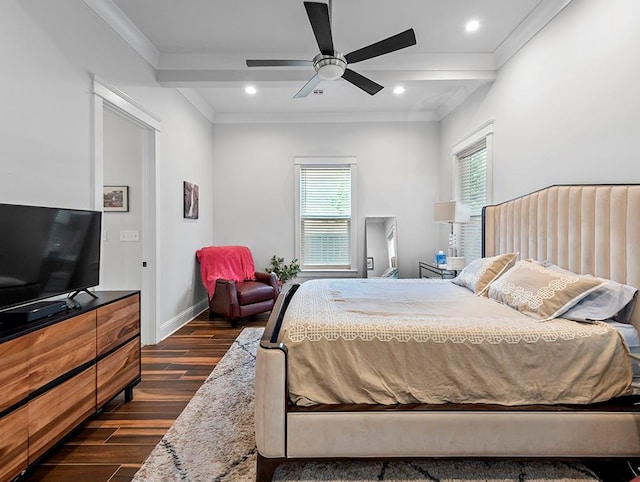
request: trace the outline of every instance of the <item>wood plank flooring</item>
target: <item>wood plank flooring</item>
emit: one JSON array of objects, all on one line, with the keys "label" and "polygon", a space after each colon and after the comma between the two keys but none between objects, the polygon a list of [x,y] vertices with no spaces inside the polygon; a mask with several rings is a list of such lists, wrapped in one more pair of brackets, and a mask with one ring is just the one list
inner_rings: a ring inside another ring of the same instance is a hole
[{"label": "wood plank flooring", "polygon": [[253,321],[241,322],[237,328],[231,328],[230,323],[222,319],[209,320],[207,311],[158,344],[142,347],[142,381],[134,389],[134,400],[125,405],[123,393],[119,395],[104,408],[102,412],[87,422],[64,443],[24,476],[21,481],[42,481],[59,482],[66,481],[119,482],[130,481],[138,469],[178,416],[245,326],[265,326],[268,319],[268,314],[258,316]]}]

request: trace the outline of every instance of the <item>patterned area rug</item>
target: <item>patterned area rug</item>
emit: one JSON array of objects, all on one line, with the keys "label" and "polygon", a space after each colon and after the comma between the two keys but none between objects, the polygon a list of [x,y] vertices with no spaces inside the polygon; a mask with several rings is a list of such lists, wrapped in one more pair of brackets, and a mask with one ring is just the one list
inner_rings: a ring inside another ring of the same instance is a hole
[{"label": "patterned area rug", "polygon": [[[256,450],[254,436],[254,383],[255,354],[263,328],[245,328],[134,477],[134,482],[205,481],[255,481]],[[414,481],[419,480],[442,481],[574,481],[599,480],[590,470],[579,464],[556,462],[476,461],[434,461],[423,462],[363,462],[297,463],[285,464],[277,469],[273,480],[304,481]]]}]

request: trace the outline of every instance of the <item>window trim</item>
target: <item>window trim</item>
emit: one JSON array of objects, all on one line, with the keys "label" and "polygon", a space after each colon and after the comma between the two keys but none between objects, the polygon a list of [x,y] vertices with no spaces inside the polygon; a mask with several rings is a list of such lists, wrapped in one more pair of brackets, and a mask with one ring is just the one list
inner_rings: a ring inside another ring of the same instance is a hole
[{"label": "window trim", "polygon": [[[461,141],[456,144],[452,147],[452,180],[451,178],[453,198],[459,201],[461,196],[459,181],[459,156],[472,147],[484,140],[486,147],[486,205],[492,204],[493,200],[493,147],[494,119],[489,119],[469,134]],[[460,224],[454,224],[456,238],[460,240]]]},{"label": "window trim", "polygon": [[301,260],[301,232],[300,201],[300,172],[302,167],[309,168],[338,167],[342,166],[351,168],[351,219],[350,236],[351,266],[347,269],[326,269],[302,270],[298,276],[300,278],[345,277],[352,277],[357,275],[357,200],[357,158],[353,156],[337,156],[333,157],[294,157],[295,170],[294,183],[294,206],[295,212],[294,229],[295,257]]}]

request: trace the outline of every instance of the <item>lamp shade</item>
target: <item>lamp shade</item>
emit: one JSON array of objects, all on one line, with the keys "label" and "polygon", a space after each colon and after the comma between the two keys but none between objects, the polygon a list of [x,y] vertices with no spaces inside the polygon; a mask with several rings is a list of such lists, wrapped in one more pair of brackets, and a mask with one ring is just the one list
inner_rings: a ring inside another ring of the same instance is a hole
[{"label": "lamp shade", "polygon": [[433,221],[437,223],[465,223],[470,221],[470,210],[468,206],[457,201],[449,201],[447,202],[442,202],[434,203],[434,208]]}]

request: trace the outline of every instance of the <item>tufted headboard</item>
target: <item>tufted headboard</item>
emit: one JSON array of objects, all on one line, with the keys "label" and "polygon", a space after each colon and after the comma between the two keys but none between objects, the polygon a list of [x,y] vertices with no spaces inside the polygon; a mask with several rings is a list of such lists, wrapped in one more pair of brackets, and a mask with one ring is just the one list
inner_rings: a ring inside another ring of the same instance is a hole
[{"label": "tufted headboard", "polygon": [[[580,274],[591,274],[640,288],[640,185],[555,185],[497,205],[486,206],[483,211],[483,255],[488,257],[507,252],[520,252],[520,259],[532,258],[540,260],[548,260],[564,268]],[[632,322],[640,332],[640,299],[632,315]]]}]

